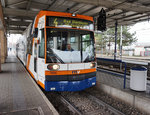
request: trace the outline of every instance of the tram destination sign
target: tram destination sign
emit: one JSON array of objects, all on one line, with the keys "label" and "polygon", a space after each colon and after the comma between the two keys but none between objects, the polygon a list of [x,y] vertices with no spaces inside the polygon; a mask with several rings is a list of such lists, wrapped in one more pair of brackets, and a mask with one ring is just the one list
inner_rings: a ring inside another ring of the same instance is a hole
[{"label": "tram destination sign", "polygon": [[52,17],[48,16],[46,20],[46,26],[57,27],[75,28],[82,29],[93,30],[93,23],[90,21],[79,19],[70,18],[60,17]]}]

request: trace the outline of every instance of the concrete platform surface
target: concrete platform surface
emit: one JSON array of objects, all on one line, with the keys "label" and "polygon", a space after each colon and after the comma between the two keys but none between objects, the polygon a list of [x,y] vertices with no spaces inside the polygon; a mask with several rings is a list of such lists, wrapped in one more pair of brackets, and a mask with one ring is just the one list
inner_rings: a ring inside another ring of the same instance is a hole
[{"label": "concrete platform surface", "polygon": [[110,95],[123,101],[149,114],[150,114],[150,83],[149,83],[150,81],[147,81],[147,87],[146,91],[137,91],[131,90],[129,84],[130,86],[130,81],[129,76],[127,76],[126,83],[126,89],[123,89],[123,84],[124,79],[122,77],[116,76],[115,75],[108,72],[102,71],[104,70],[96,69],[98,70],[97,73],[97,87],[99,88]]},{"label": "concrete platform surface", "polygon": [[40,89],[35,82],[29,75],[24,67],[15,56],[11,55],[9,55],[5,64],[2,64],[2,71],[0,74],[0,114],[9,115],[9,114],[14,115],[58,115],[57,111],[55,109],[52,105],[48,100]]}]

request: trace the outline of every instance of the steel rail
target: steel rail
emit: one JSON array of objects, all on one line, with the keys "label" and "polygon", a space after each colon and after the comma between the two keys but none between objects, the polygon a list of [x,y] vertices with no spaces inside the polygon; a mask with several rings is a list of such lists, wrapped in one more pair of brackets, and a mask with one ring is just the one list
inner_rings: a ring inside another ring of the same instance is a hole
[{"label": "steel rail", "polygon": [[83,114],[72,104],[60,94],[61,101],[65,104],[66,104],[70,111],[74,113],[74,114],[81,115]]}]

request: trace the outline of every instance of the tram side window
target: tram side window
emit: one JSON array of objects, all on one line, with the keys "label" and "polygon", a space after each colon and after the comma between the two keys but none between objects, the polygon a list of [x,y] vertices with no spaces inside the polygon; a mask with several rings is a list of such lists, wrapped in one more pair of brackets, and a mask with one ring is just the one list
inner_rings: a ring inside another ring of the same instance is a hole
[{"label": "tram side window", "polygon": [[32,56],[32,44],[33,42],[32,37],[29,37],[27,41],[28,41],[27,46],[27,54],[31,54]]},{"label": "tram side window", "polygon": [[44,58],[44,56],[45,52],[44,54],[45,48],[45,40],[44,33],[44,29],[41,29],[40,32],[40,38],[39,51],[39,56],[40,58]]}]

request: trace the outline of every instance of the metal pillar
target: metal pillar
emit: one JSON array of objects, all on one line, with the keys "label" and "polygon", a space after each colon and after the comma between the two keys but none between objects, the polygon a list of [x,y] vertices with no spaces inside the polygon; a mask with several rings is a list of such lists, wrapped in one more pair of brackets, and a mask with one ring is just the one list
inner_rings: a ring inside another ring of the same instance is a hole
[{"label": "metal pillar", "polygon": [[[121,26],[120,39],[120,60],[122,61],[122,24]],[[122,68],[122,63],[120,65],[120,71]]]},{"label": "metal pillar", "polygon": [[117,50],[117,46],[116,48],[117,42],[117,29],[118,23],[116,19],[115,26],[115,43],[114,56],[114,60],[116,60]]},{"label": "metal pillar", "polygon": [[102,48],[101,53],[103,57],[103,36],[102,38]]},{"label": "metal pillar", "polygon": [[120,37],[120,58],[122,61],[122,26],[121,24],[121,28]]}]

